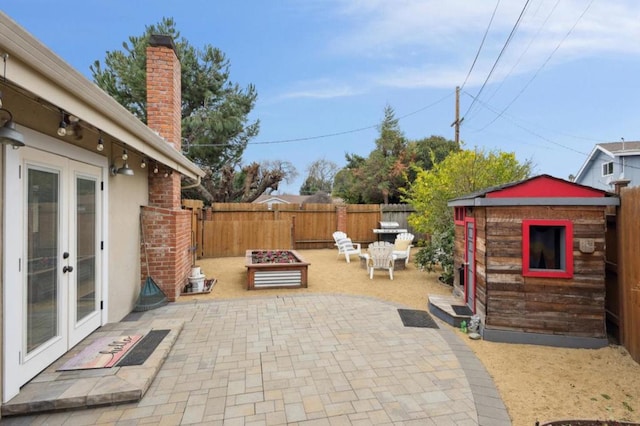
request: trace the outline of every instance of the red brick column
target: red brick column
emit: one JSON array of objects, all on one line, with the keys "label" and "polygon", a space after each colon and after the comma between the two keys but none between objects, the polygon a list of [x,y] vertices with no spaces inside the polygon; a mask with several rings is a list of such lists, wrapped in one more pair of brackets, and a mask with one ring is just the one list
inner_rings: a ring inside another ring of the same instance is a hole
[{"label": "red brick column", "polygon": [[[165,293],[170,300],[174,301],[178,298],[190,272],[191,260],[191,217],[190,212],[181,209],[181,175],[161,166],[158,174],[148,173],[149,207],[142,207],[142,218],[147,248],[149,274]],[[169,36],[152,35],[147,50],[147,123],[150,128],[156,131],[171,145],[177,150],[181,150],[181,70],[173,41]],[[147,275],[147,265],[143,263],[142,268],[143,277]]]},{"label": "red brick column", "polygon": [[180,295],[182,287],[186,284],[191,265],[191,254],[190,249],[191,241],[190,228],[191,212],[187,210],[171,210],[155,207],[143,206],[141,218],[148,252],[144,256],[144,247],[142,247],[143,255],[141,264],[142,276],[142,282],[147,278],[147,265],[144,258],[148,259],[149,274],[166,295],[170,301],[175,301]]},{"label": "red brick column", "polygon": [[337,223],[337,231],[341,231],[347,233],[347,206],[345,205],[337,205],[336,207]]}]

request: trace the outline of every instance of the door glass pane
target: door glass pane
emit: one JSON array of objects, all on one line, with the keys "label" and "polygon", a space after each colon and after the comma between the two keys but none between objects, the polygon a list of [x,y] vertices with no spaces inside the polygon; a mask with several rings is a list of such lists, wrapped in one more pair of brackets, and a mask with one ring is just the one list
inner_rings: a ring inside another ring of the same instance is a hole
[{"label": "door glass pane", "polygon": [[58,251],[59,225],[59,174],[52,172],[30,169],[28,173],[28,189],[27,230],[28,234],[27,249],[27,349],[28,353],[58,334],[58,265],[60,264]]},{"label": "door glass pane", "polygon": [[76,181],[76,231],[77,263],[76,286],[76,316],[77,322],[96,310],[95,280],[96,264],[96,181],[79,177]]}]

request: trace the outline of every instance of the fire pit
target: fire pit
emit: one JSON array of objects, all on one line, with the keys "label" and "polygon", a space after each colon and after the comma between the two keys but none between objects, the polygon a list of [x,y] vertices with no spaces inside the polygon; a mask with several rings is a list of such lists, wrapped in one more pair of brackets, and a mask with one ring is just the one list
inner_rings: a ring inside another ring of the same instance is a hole
[{"label": "fire pit", "polygon": [[247,290],[270,288],[307,288],[307,268],[309,264],[303,259],[299,253],[293,250],[246,250],[245,265],[247,269]]}]

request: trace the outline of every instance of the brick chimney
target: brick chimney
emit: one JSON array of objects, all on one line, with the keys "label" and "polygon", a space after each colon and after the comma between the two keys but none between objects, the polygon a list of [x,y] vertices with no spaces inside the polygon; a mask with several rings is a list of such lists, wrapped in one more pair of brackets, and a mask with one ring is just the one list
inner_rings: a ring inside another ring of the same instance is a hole
[{"label": "brick chimney", "polygon": [[[189,212],[181,209],[181,175],[160,165],[158,174],[148,171],[149,205],[142,208],[142,224],[144,228],[149,266],[149,273],[171,301],[175,301],[179,297],[182,287],[186,284],[191,264],[191,254],[189,250],[191,243],[191,217]],[[181,148],[181,69],[172,37],[164,35],[151,35],[147,52],[147,125],[161,136],[179,152]],[[142,279],[146,277],[146,266],[142,257]]]},{"label": "brick chimney", "polygon": [[[149,127],[157,132],[170,144],[177,150],[181,151],[181,72],[180,63],[176,55],[174,43],[170,36],[162,35],[151,35],[147,52],[147,123]],[[175,173],[168,177],[164,177],[166,171],[161,169],[158,174],[150,174],[149,182],[150,186],[149,205],[172,209],[180,209],[180,175]]]}]

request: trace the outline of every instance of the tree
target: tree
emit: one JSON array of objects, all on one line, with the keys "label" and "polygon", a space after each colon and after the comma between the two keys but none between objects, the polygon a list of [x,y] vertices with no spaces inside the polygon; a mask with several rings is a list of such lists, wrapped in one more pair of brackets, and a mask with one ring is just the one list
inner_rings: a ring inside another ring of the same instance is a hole
[{"label": "tree", "polygon": [[[450,153],[459,151],[460,149],[458,145],[455,141],[447,139],[441,136],[432,135],[430,137],[408,142],[408,149],[413,152],[414,163],[422,170],[428,170],[432,169],[434,165],[444,160]],[[409,181],[415,180],[415,167],[410,175]]]},{"label": "tree", "polygon": [[221,171],[214,176],[210,168],[204,168],[207,175],[200,188],[190,190],[184,195],[193,198],[203,199],[207,202],[237,202],[250,203],[264,193],[270,193],[278,189],[279,183],[283,181],[288,183],[296,177],[297,173],[292,163],[284,161],[267,161],[260,164],[255,162],[243,167],[237,173],[229,166],[224,166]]},{"label": "tree", "polygon": [[346,153],[345,158],[347,163],[345,167],[337,172],[334,178],[332,195],[335,197],[342,198],[346,203],[357,204],[364,204],[364,200],[357,186],[357,182],[355,174],[358,169],[363,165],[366,160],[365,158],[356,154],[350,154]]},{"label": "tree", "polygon": [[464,150],[449,154],[441,163],[436,163],[431,170],[418,170],[416,179],[406,192],[404,199],[414,207],[415,211],[408,219],[411,226],[418,231],[433,236],[418,256],[421,266],[431,271],[436,264],[443,266],[443,275],[447,280],[453,277],[453,265],[452,246],[454,225],[452,213],[447,205],[449,200],[493,186],[525,179],[530,175],[532,167],[530,160],[520,164],[516,159],[515,154],[498,151],[486,152],[480,149],[474,150]]},{"label": "tree", "polygon": [[[95,83],[141,120],[147,123],[146,98],[146,50],[151,34],[170,35],[174,41],[181,68],[182,102],[182,145],[184,154],[207,172],[201,195],[218,180],[228,181],[228,173],[271,179],[286,178],[277,170],[267,174],[264,170],[258,173],[246,173],[255,169],[253,165],[246,166],[244,174],[240,169],[241,158],[249,140],[257,135],[259,130],[259,121],[250,121],[248,117],[254,106],[257,96],[256,88],[250,84],[245,88],[229,81],[230,73],[230,63],[223,52],[208,44],[201,49],[194,48],[185,38],[181,37],[172,18],[164,18],[158,24],[147,26],[141,36],[130,36],[127,42],[123,42],[123,50],[108,51],[103,64],[97,59],[90,68]],[[255,187],[272,187],[274,182],[254,182]],[[220,190],[209,196],[218,201],[216,197]]]},{"label": "tree", "polygon": [[335,176],[338,170],[337,164],[324,158],[312,162],[307,170],[308,174],[300,189],[300,195],[312,195],[320,191],[330,194],[332,192],[333,182]]},{"label": "tree", "polygon": [[353,167],[347,166],[348,172],[336,174],[340,179],[339,185],[334,182],[338,188],[337,196],[342,197],[347,202],[354,203],[356,199],[364,203],[394,203],[400,201],[401,193],[400,189],[407,185],[407,175],[413,160],[411,153],[407,148],[407,140],[401,130],[392,107],[386,105],[384,113],[384,118],[378,129],[380,133],[375,142],[375,148],[368,156]]}]

